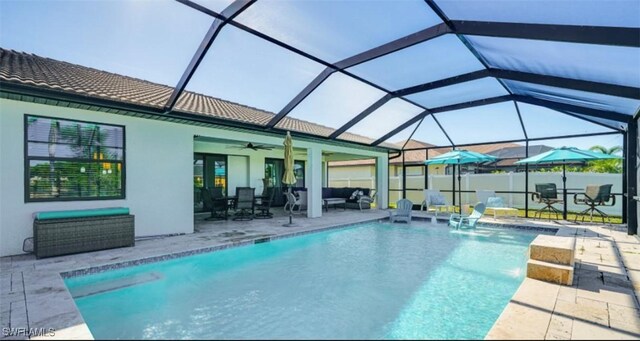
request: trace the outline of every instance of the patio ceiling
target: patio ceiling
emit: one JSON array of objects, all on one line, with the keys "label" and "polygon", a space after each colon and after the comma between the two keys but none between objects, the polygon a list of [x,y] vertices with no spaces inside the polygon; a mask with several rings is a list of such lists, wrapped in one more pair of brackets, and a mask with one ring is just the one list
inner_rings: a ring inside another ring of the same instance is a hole
[{"label": "patio ceiling", "polygon": [[[293,118],[331,128],[317,132],[321,138],[349,141],[356,135],[370,136],[372,146],[417,139],[443,146],[577,136],[623,132],[640,109],[640,15],[640,2],[633,0],[607,1],[497,1],[444,0],[357,1],[177,0],[171,6],[183,22],[170,23],[189,33],[182,41],[166,41],[166,47],[178,49],[185,61],[191,58],[166,100],[163,112],[172,113],[185,95],[196,92],[233,101],[275,114],[258,125],[266,130],[282,130],[287,119]],[[198,45],[194,53],[186,46]]]}]

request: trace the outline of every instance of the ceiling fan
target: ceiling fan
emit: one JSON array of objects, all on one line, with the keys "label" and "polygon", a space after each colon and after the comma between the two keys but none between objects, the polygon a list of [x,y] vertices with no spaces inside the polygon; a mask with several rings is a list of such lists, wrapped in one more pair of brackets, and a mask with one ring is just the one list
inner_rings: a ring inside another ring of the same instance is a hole
[{"label": "ceiling fan", "polygon": [[254,144],[250,142],[245,145],[235,146],[227,146],[231,148],[244,149],[251,149],[255,151],[260,150],[271,150],[274,148],[266,145],[256,144],[254,146]]}]

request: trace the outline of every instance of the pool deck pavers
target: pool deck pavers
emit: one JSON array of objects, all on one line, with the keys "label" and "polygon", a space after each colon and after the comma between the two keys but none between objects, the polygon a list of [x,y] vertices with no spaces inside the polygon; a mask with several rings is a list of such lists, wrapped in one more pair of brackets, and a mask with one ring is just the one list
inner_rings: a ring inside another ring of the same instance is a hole
[{"label": "pool deck pavers", "polygon": [[573,285],[567,286],[526,278],[521,285],[485,339],[557,339],[562,340],[581,339],[640,339],[640,314],[638,298],[640,291],[640,243],[636,237],[627,235],[625,228],[617,226],[583,225],[561,225],[556,235],[576,237],[576,258]]},{"label": "pool deck pavers", "polygon": [[[1,340],[26,339],[31,331],[31,338],[86,339],[93,338],[64,283],[61,273],[110,266],[142,259],[153,259],[169,254],[182,254],[219,247],[249,244],[260,238],[284,236],[315,231],[338,225],[345,225],[385,218],[389,215],[383,210],[352,211],[330,210],[317,220],[295,215],[296,227],[282,227],[289,219],[280,212],[274,219],[243,222],[225,221],[211,222],[203,220],[204,216],[197,216],[194,234],[138,239],[135,247],[108,250],[36,260],[33,255],[22,255],[0,258],[0,316]],[[611,339],[640,338],[640,314],[637,296],[640,291],[640,243],[636,237],[626,235],[623,227],[613,227],[522,219],[500,219],[484,218],[486,222],[524,225],[558,229],[557,235],[576,237],[576,269],[573,287],[569,287],[528,279],[524,281],[489,333],[486,339],[567,339],[606,338]],[[416,217],[425,217],[427,213],[415,212]],[[15,335],[5,335],[9,330]]]}]

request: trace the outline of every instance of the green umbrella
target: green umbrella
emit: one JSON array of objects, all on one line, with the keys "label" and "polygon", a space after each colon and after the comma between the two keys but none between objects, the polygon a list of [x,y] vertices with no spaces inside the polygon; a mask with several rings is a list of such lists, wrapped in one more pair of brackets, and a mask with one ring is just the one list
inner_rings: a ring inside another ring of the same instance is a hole
[{"label": "green umbrella", "polygon": [[[282,180],[282,183],[288,185],[288,193],[291,194],[291,186],[297,182],[294,171],[293,145],[292,138],[288,131],[283,144],[284,146],[284,172]],[[292,226],[292,212],[293,208],[290,204],[289,215],[289,224],[284,226]]]},{"label": "green umbrella", "polygon": [[453,151],[437,156],[432,159],[425,161],[425,165],[443,164],[458,165],[458,192],[460,212],[462,215],[461,193],[460,189],[461,185],[460,164],[482,163],[484,162],[497,161],[496,157],[490,155],[464,150],[453,150]]},{"label": "green umbrella", "polygon": [[563,190],[563,204],[564,206],[563,219],[567,219],[567,201],[566,178],[566,163],[573,161],[589,161],[609,159],[620,159],[620,157],[615,155],[606,154],[588,150],[583,150],[573,147],[560,147],[548,151],[516,162],[516,164],[541,164],[562,163],[563,168],[562,172]]}]

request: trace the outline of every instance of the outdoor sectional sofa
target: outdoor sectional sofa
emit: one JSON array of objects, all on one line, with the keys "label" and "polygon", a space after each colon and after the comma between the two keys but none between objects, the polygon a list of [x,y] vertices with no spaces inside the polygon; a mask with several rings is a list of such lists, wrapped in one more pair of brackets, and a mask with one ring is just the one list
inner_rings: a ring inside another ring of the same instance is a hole
[{"label": "outdoor sectional sofa", "polygon": [[[370,193],[370,189],[365,188],[347,187],[338,188],[330,187],[324,187],[322,190],[322,198],[342,198],[346,199],[346,208],[357,209],[361,209],[357,197],[351,199],[355,191],[362,191],[363,195],[368,196]],[[368,203],[362,203],[362,209],[370,209],[371,205]]]}]

